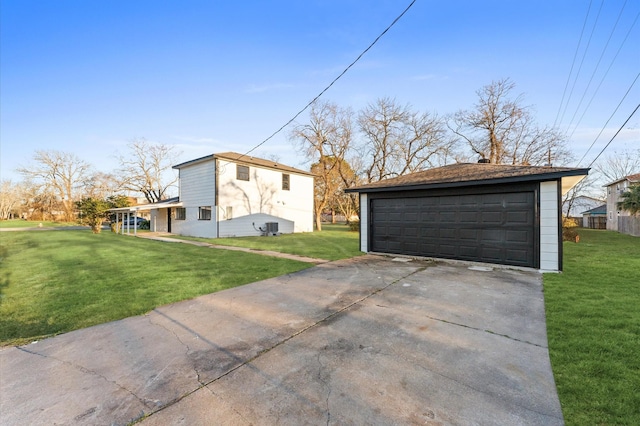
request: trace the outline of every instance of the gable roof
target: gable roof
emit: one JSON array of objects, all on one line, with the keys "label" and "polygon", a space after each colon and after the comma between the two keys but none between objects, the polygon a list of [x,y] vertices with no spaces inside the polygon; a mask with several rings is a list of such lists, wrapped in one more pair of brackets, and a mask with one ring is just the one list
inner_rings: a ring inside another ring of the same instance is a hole
[{"label": "gable roof", "polygon": [[583,212],[580,214],[584,215],[587,214],[594,215],[598,214],[602,215],[606,215],[607,210],[607,206],[608,205],[604,204],[599,206]]},{"label": "gable roof", "polygon": [[631,183],[640,183],[640,173],[636,173],[638,174],[634,174],[626,176],[610,183],[603,185],[603,187],[607,187],[618,183],[627,180]]},{"label": "gable roof", "polygon": [[313,176],[312,173],[299,169],[278,163],[274,161],[249,156],[234,152],[224,152],[210,155],[199,158],[175,165],[171,168],[178,169],[200,163],[217,159],[222,159],[245,165],[253,165],[263,168],[304,175]]},{"label": "gable roof", "polygon": [[502,165],[483,163],[458,163],[401,176],[376,182],[345,190],[345,192],[375,192],[416,189],[428,189],[495,184],[553,180],[568,177],[578,177],[571,180],[569,188],[588,174],[589,168],[579,168],[512,165]]}]

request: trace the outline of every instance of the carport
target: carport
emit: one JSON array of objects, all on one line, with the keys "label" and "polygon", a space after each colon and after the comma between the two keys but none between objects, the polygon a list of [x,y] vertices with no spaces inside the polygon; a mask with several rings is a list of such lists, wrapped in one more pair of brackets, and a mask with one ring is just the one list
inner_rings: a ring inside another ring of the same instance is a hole
[{"label": "carport", "polygon": [[532,268],[548,271],[562,271],[562,219],[561,206],[562,196],[587,175],[589,169],[554,167],[497,165],[485,163],[461,163],[432,169],[349,189],[360,194],[361,222],[360,232],[361,250],[367,252],[450,259]]},{"label": "carport", "polygon": [[182,202],[178,201],[178,197],[175,197],[155,203],[143,204],[126,207],[109,209],[109,211],[115,214],[116,218],[116,223],[121,223],[125,224],[118,231],[123,234],[137,233],[137,222],[134,226],[128,224],[130,218],[138,216],[141,213],[149,213],[150,230],[153,232],[171,232],[171,228],[172,208],[183,206]]}]

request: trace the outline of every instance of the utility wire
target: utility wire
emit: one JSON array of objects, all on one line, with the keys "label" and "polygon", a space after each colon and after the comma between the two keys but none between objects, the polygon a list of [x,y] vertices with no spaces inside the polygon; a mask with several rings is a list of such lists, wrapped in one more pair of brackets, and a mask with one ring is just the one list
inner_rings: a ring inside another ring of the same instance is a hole
[{"label": "utility wire", "polygon": [[625,94],[609,118],[606,122],[603,127],[590,146],[578,163],[578,166],[586,156],[605,129],[607,125],[612,118],[615,114],[633,87],[640,76],[640,72],[639,72],[627,90]]},{"label": "utility wire", "polygon": [[603,83],[616,60],[620,52],[625,44],[635,25],[640,17],[640,13],[638,13],[616,53],[612,59],[608,67],[595,90],[572,131],[568,138],[571,139],[585,115]]},{"label": "utility wire", "polygon": [[353,66],[389,31],[406,13],[414,4],[417,0],[412,0],[410,4],[406,7],[402,13],[396,17],[393,21],[363,52],[359,54],[357,58],[351,63],[326,87],[303,108],[298,112],[294,116],[271,135],[241,156],[241,158],[249,154],[264,144],[271,139],[294,121],[306,110],[326,92]]},{"label": "utility wire", "polygon": [[604,56],[606,52],[613,35],[614,34],[627,3],[627,0],[625,1],[618,15],[616,20],[603,49],[601,53],[590,77],[586,87],[584,90],[579,102],[567,126],[567,129],[571,128],[572,125],[577,114],[581,107],[587,93],[590,87],[595,75]]},{"label": "utility wire", "polygon": [[554,122],[553,127],[555,127],[561,112],[567,90],[576,61],[577,57],[584,33],[588,19],[592,3],[592,0],[590,1],[587,12],[580,35],[578,43],[572,62],[569,74],[566,81],[561,100]]},{"label": "utility wire", "polygon": [[594,163],[607,148],[628,122],[630,120],[640,107],[640,103],[639,103],[634,110],[625,121],[611,139],[589,165],[588,168],[592,168],[591,167]]},{"label": "utility wire", "polygon": [[562,114],[560,118],[559,125],[562,123],[565,114],[569,104],[579,76],[581,70],[588,52],[590,44],[598,22],[599,18],[604,2],[604,0],[602,0],[592,28],[591,33],[581,60],[580,65],[576,74],[564,109]]}]

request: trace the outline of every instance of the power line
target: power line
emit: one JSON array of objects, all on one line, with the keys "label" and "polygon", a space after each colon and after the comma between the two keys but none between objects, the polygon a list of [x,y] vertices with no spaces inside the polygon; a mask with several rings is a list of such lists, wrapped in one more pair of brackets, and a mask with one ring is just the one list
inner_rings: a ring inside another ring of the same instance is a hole
[{"label": "power line", "polygon": [[640,103],[639,103],[634,110],[625,121],[611,139],[589,165],[588,168],[592,168],[591,167],[600,156],[607,148],[615,138],[637,111],[640,107]]},{"label": "power line", "polygon": [[594,141],[593,141],[588,149],[578,163],[578,166],[586,156],[593,146],[605,129],[607,125],[612,118],[615,114],[633,87],[640,76],[640,72],[639,72],[629,87],[617,106],[596,137]]},{"label": "power line", "polygon": [[604,4],[604,0],[602,0],[592,28],[591,33],[581,60],[580,65],[577,72],[567,99],[567,102],[560,118],[559,124],[562,123],[572,96],[576,84],[581,70],[587,55],[593,35],[597,26],[597,25],[602,8]]},{"label": "power line", "polygon": [[585,115],[603,83],[616,60],[620,52],[625,44],[635,25],[640,17],[640,13],[638,13],[616,53],[612,59],[608,67],[595,90],[572,131],[568,138],[571,139]]},{"label": "power line", "polygon": [[264,144],[271,139],[294,121],[327,91],[354,65],[385,35],[406,13],[413,5],[417,0],[412,0],[410,4],[406,7],[402,13],[396,17],[386,29],[379,35],[376,38],[363,52],[359,54],[357,58],[351,63],[326,87],[303,108],[299,111],[288,121],[272,134],[260,143],[244,154],[240,158],[249,154]]},{"label": "power line", "polygon": [[564,101],[566,93],[576,61],[577,57],[584,33],[588,19],[592,3],[592,0],[590,0],[587,12],[580,35],[578,43],[572,62],[569,74],[566,81],[561,100],[554,122],[553,127],[555,127],[557,123]]},{"label": "power line", "polygon": [[586,87],[584,90],[577,107],[568,124],[566,129],[569,129],[573,123],[575,118],[590,87],[595,75],[604,56],[622,15],[628,0],[625,1],[618,15],[616,20],[603,49],[594,68]]}]

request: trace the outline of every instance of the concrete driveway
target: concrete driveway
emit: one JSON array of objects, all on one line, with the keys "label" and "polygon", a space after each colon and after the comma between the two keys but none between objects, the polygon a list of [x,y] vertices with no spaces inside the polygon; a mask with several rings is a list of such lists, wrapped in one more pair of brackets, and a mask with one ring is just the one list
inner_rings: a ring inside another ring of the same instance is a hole
[{"label": "concrete driveway", "polygon": [[558,425],[564,423],[548,358],[541,276],[537,273],[506,270],[480,271],[461,265],[415,261],[399,262],[386,257],[366,256],[324,264],[300,272],[162,307],[144,315],[80,330],[21,347],[0,350],[0,424],[125,424],[137,421],[145,425],[248,425],[355,424]]}]

